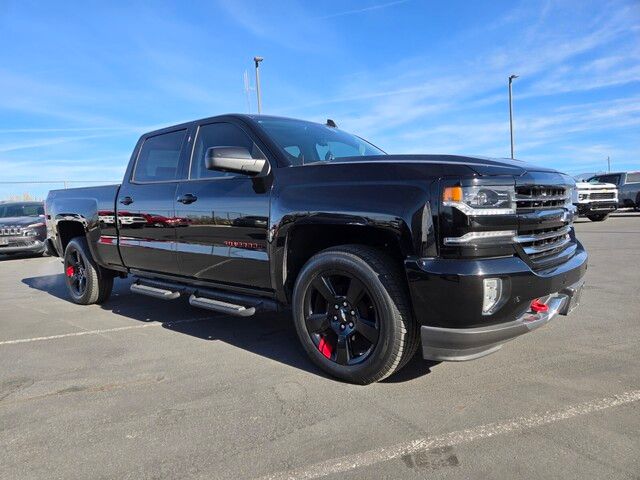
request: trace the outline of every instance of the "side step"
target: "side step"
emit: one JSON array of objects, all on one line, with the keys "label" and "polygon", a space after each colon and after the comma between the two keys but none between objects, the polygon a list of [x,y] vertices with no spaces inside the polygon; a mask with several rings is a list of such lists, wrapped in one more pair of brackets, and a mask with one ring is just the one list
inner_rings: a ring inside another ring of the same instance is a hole
[{"label": "side step", "polygon": [[166,300],[170,300],[178,298],[180,296],[180,292],[151,286],[138,283],[133,283],[130,288],[131,292],[142,294],[156,298]]},{"label": "side step", "polygon": [[192,294],[189,299],[189,303],[193,306],[212,310],[221,313],[244,317],[253,316],[256,310],[255,307],[246,307],[209,298],[203,297],[198,297]]}]

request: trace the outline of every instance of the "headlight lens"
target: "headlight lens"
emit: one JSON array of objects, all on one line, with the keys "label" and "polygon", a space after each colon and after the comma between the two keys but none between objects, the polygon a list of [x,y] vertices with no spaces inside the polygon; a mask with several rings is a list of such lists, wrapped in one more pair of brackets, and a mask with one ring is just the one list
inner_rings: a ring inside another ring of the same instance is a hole
[{"label": "headlight lens", "polygon": [[38,223],[31,224],[25,227],[23,232],[24,236],[36,236],[38,233],[35,229],[39,227],[42,227],[46,225],[42,222],[38,222]]},{"label": "headlight lens", "polygon": [[443,192],[443,205],[456,208],[467,215],[511,215],[516,213],[515,194],[515,190],[513,186],[471,186],[467,187],[456,186],[445,188]]}]

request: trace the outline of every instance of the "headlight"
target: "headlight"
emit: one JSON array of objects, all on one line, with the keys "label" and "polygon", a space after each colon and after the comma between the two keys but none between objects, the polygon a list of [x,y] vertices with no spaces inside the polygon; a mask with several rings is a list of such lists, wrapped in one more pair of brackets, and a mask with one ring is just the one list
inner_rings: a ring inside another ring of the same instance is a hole
[{"label": "headlight", "polygon": [[515,188],[512,186],[471,186],[467,187],[455,186],[453,187],[446,187],[443,192],[443,205],[456,208],[466,214],[471,216],[478,215],[511,215],[516,213],[515,194]]},{"label": "headlight", "polygon": [[38,222],[38,223],[31,224],[25,227],[24,228],[23,235],[26,236],[34,236],[38,235],[38,232],[34,229],[45,226],[46,225],[42,222]]}]

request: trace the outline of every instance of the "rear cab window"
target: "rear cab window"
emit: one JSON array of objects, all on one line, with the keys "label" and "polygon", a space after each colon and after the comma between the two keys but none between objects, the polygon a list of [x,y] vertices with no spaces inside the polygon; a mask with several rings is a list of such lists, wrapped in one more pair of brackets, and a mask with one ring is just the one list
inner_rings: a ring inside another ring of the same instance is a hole
[{"label": "rear cab window", "polygon": [[631,172],[633,173],[628,173],[627,176],[626,183],[640,183],[640,172]]},{"label": "rear cab window", "polygon": [[174,181],[179,179],[181,151],[187,134],[187,129],[175,131],[150,137],[145,140],[140,150],[135,167],[133,175],[133,180],[137,182],[157,182]]}]

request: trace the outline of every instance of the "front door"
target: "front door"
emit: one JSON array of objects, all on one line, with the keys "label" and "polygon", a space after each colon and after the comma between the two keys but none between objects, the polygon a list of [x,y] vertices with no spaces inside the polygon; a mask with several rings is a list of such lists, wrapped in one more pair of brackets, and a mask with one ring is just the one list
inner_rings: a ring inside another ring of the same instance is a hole
[{"label": "front door", "polygon": [[191,162],[189,180],[180,182],[176,196],[176,228],[178,261],[182,275],[206,281],[264,289],[271,288],[267,248],[267,238],[269,215],[269,191],[266,178],[255,178],[244,175],[207,170],[205,164],[205,154],[208,148],[216,146],[229,146],[244,147],[253,153],[258,148],[250,136],[239,125],[225,122],[218,122],[198,126]]},{"label": "front door", "polygon": [[180,274],[176,254],[176,221],[175,202],[178,180],[182,177],[180,160],[183,148],[187,142],[187,130],[183,129],[146,138],[141,146],[131,178],[122,185],[116,202],[117,216],[119,228],[119,246],[124,265],[130,268],[170,274]]}]

